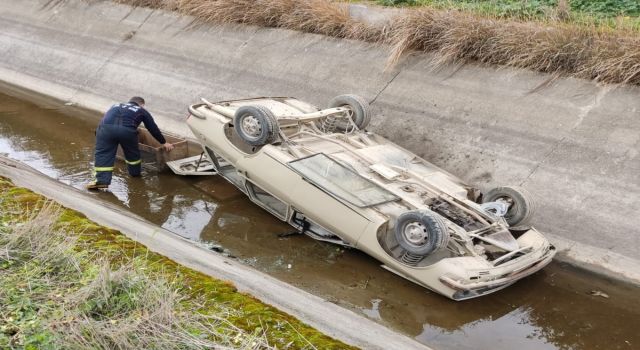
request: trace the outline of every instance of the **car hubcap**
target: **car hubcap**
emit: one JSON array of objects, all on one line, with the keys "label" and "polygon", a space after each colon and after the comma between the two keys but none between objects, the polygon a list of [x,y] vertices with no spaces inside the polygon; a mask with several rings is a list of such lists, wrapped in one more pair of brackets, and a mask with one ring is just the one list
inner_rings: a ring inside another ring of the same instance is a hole
[{"label": "car hubcap", "polygon": [[424,245],[428,237],[427,229],[422,223],[416,222],[411,222],[405,226],[403,232],[407,242],[416,246]]},{"label": "car hubcap", "polygon": [[260,122],[259,119],[253,116],[250,115],[243,118],[241,128],[242,126],[243,131],[249,136],[253,138],[256,138],[260,136],[262,131],[262,127]]}]

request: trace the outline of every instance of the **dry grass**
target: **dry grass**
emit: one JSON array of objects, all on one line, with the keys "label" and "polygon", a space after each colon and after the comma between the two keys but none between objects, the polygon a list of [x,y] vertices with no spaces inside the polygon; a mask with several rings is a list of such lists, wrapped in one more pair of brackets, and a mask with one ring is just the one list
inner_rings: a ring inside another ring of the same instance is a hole
[{"label": "dry grass", "polygon": [[376,40],[379,34],[376,28],[365,23],[353,20],[349,15],[347,8],[325,0],[220,0],[214,1],[170,0],[165,7],[176,8],[182,13],[193,16],[201,21],[217,23],[235,23],[248,24],[266,27],[279,27],[342,38],[365,40]]},{"label": "dry grass", "polygon": [[261,334],[254,335],[248,334],[220,317],[203,315],[183,308],[180,303],[183,299],[176,289],[172,288],[171,282],[161,278],[152,278],[140,272],[139,268],[134,265],[121,267],[115,271],[110,270],[108,263],[102,263],[100,272],[89,284],[68,297],[65,319],[70,320],[57,325],[56,332],[60,335],[58,343],[64,348],[73,349],[227,349],[235,348],[250,349],[271,349]]},{"label": "dry grass", "polygon": [[[60,215],[61,211],[60,207],[48,201],[37,211],[29,213],[29,217],[23,222],[14,224],[10,232],[0,235],[0,259],[7,262],[16,261],[35,260],[47,266],[46,275],[68,274],[73,275],[80,273],[79,256],[72,252],[78,237],[68,235],[58,230],[50,230],[53,225],[52,220]],[[0,214],[7,209],[3,208]]]},{"label": "dry grass", "polygon": [[563,23],[568,7],[566,1],[562,1],[558,9],[557,21],[542,22],[487,18],[467,12],[427,9],[413,9],[395,18],[386,26],[376,26],[353,19],[344,5],[328,0],[115,0],[121,3],[178,11],[205,23],[234,23],[283,28],[343,38],[383,43],[391,47],[389,66],[395,65],[403,56],[415,51],[433,53],[435,65],[477,61],[488,64],[525,68],[542,72],[595,80],[599,82],[615,84],[621,83],[640,84],[640,39],[636,32],[614,31],[608,29]]},{"label": "dry grass", "polygon": [[396,63],[407,52],[418,51],[435,53],[434,64],[463,63],[471,61],[530,69],[542,72],[591,79],[606,83],[623,83],[640,84],[640,38],[616,33],[564,24],[543,25],[537,22],[524,22],[489,19],[463,13],[431,10],[426,9],[413,11],[394,22],[387,41],[393,47],[389,62]]},{"label": "dry grass", "polygon": [[267,27],[285,28],[336,37],[361,40],[376,41],[380,36],[379,29],[366,23],[353,20],[349,15],[347,8],[326,0],[113,0],[117,2],[134,6],[145,7],[175,11],[192,16],[203,22],[210,23],[223,23],[246,24]]}]

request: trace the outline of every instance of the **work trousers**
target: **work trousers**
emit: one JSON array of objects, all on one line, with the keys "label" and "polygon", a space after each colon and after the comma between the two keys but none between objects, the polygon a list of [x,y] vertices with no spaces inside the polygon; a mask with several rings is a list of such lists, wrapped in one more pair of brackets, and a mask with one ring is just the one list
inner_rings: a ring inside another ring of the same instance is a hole
[{"label": "work trousers", "polygon": [[97,184],[109,185],[111,182],[118,144],[122,147],[127,165],[128,171],[130,175],[136,177],[141,175],[141,161],[140,152],[138,146],[138,133],[136,128],[119,125],[103,124],[98,127],[96,134],[95,161],[95,178]]}]

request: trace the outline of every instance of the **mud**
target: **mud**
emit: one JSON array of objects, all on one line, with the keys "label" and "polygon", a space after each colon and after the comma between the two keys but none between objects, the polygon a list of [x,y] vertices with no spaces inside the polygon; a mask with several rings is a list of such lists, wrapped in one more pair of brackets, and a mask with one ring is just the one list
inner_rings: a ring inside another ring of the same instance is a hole
[{"label": "mud", "polygon": [[[220,245],[226,253],[264,272],[336,303],[360,312],[368,317],[411,336],[437,349],[631,349],[640,347],[640,337],[634,324],[640,317],[639,288],[615,283],[556,263],[507,289],[480,299],[456,303],[439,296],[381,269],[375,261],[362,253],[315,241],[305,236],[278,237],[293,230],[251,203],[237,190],[222,180],[214,177],[193,179],[182,178],[166,173],[146,172],[142,178],[134,179],[126,177],[124,164],[118,164],[110,191],[95,195],[119,205],[177,234],[191,239]],[[73,118],[74,110],[45,108],[0,93],[0,152],[35,167],[47,175],[78,188],[90,180],[93,144],[96,119]]]}]

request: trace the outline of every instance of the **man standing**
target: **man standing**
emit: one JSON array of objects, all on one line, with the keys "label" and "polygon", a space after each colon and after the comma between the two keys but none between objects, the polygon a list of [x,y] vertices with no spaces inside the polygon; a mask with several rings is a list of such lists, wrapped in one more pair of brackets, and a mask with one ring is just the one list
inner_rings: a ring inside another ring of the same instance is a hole
[{"label": "man standing", "polygon": [[141,175],[141,160],[138,145],[138,127],[142,122],[155,139],[162,144],[164,149],[169,152],[173,149],[173,145],[167,142],[149,112],[144,109],[145,101],[140,97],[132,97],[128,103],[116,104],[107,111],[101,121],[96,132],[95,163],[95,181],[87,185],[87,189],[94,190],[106,188],[110,185],[114,168],[115,159],[118,145],[122,147],[130,176],[137,177]]}]

